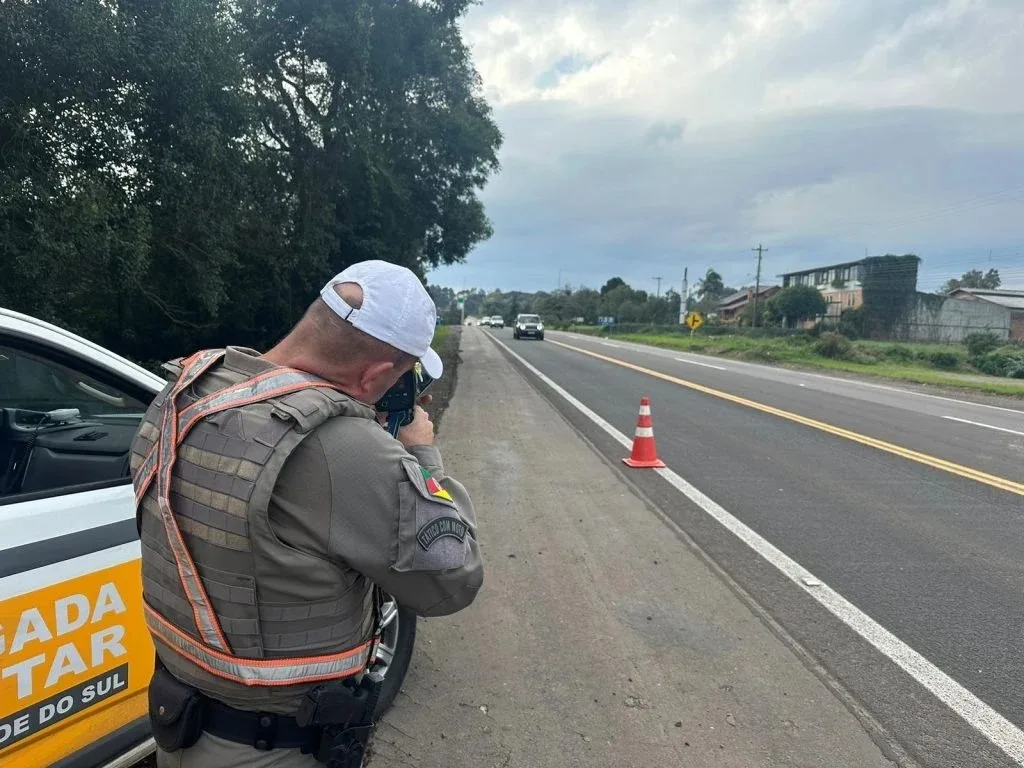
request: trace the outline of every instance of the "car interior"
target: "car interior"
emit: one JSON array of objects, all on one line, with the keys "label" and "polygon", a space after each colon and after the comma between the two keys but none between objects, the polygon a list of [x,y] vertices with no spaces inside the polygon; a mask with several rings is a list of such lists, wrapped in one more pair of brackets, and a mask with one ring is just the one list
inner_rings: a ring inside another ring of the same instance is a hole
[{"label": "car interior", "polygon": [[148,404],[57,360],[0,341],[0,504],[22,496],[64,491],[127,479],[129,475],[129,449]]}]

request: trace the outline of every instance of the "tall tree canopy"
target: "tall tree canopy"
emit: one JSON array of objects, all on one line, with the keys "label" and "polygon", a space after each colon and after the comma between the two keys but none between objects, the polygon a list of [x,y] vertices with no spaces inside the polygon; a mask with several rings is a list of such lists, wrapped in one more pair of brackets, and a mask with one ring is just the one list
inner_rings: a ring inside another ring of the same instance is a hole
[{"label": "tall tree canopy", "polygon": [[703,277],[699,280],[697,288],[697,294],[701,300],[708,299],[718,299],[726,295],[726,288],[720,274],[712,268],[709,268]]},{"label": "tall tree canopy", "polygon": [[1001,279],[998,270],[990,269],[984,273],[980,270],[973,269],[966,272],[958,279],[950,279],[941,289],[941,293],[950,293],[960,288],[994,290],[1000,287]]},{"label": "tall tree canopy", "polygon": [[406,265],[421,275],[434,266],[459,262],[492,231],[477,194],[497,168],[501,140],[458,26],[471,1],[256,0],[0,0],[0,304],[56,322],[138,359],[161,359],[206,344],[241,343],[263,348],[281,336],[328,277],[358,259],[381,258]]}]

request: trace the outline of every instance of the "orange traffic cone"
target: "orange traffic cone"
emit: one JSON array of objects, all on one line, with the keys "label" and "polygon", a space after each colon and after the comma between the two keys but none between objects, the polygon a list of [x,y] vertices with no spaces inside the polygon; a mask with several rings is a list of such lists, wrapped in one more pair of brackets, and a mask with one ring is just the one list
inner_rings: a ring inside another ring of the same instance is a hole
[{"label": "orange traffic cone", "polygon": [[638,468],[661,468],[666,466],[658,457],[653,433],[649,397],[642,397],[632,449],[630,457],[623,459],[624,463],[631,467]]}]

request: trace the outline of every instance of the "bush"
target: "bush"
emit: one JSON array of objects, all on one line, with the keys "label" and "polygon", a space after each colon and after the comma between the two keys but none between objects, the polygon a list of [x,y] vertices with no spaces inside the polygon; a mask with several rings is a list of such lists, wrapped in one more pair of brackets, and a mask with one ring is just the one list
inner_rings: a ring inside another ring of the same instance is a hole
[{"label": "bush", "polygon": [[906,346],[895,344],[885,348],[883,353],[886,358],[905,363],[913,361],[916,357],[915,350]]},{"label": "bush", "polygon": [[978,360],[999,347],[1001,343],[1000,338],[995,334],[990,332],[971,333],[963,340],[968,350],[969,358],[973,361]]},{"label": "bush", "polygon": [[928,357],[928,361],[933,367],[944,370],[953,370],[960,366],[960,359],[956,354],[950,351],[942,350],[937,350],[930,353]]},{"label": "bush", "polygon": [[852,345],[849,339],[839,333],[831,332],[823,332],[814,346],[814,351],[821,356],[833,359],[847,359],[851,357],[852,351]]},{"label": "bush", "polygon": [[1015,378],[1024,378],[1024,348],[1013,346],[1003,346],[986,354],[977,361],[976,366],[979,370],[988,375]]},{"label": "bush", "polygon": [[846,309],[841,312],[838,331],[849,339],[854,340],[861,338],[864,334],[864,316],[862,306],[855,309]]},{"label": "bush", "polygon": [[875,365],[879,363],[878,357],[867,350],[858,349],[854,349],[850,359],[854,362],[865,365]]},{"label": "bush", "polygon": [[802,334],[783,337],[782,342],[788,346],[799,347],[808,347],[815,339],[808,333],[804,333]]},{"label": "bush", "polygon": [[743,359],[769,363],[778,361],[778,357],[771,348],[765,345],[760,345],[740,351],[740,357]]}]

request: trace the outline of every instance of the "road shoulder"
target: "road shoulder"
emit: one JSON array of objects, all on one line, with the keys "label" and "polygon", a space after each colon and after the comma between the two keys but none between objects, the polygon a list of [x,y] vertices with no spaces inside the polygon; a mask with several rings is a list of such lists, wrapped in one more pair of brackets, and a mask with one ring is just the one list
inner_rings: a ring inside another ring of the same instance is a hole
[{"label": "road shoulder", "polygon": [[486,571],[485,586],[474,605],[456,616],[421,622],[416,654],[402,694],[377,730],[371,766],[604,766],[779,766],[868,768],[894,765],[867,733],[858,719],[653,510],[649,509],[478,330],[463,333],[458,389],[446,416],[440,442],[448,470],[467,485],[478,508]]}]

